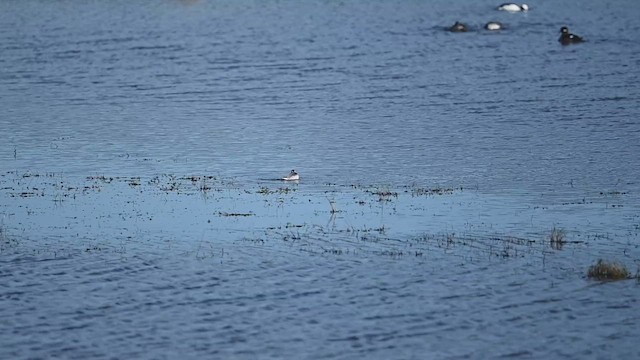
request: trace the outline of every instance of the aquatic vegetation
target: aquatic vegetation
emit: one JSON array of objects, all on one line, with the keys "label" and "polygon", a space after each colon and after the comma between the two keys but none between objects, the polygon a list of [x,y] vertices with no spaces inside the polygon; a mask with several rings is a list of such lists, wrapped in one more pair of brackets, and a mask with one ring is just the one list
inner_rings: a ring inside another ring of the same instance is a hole
[{"label": "aquatic vegetation", "polygon": [[107,177],[103,175],[99,175],[101,176],[91,176],[87,177],[87,180],[91,181],[94,180],[100,181],[104,183],[110,183],[115,179],[112,177]]},{"label": "aquatic vegetation", "polygon": [[406,254],[401,250],[393,249],[389,249],[387,250],[377,251],[373,253],[375,253],[382,256],[386,256],[394,258],[398,258],[403,256]]},{"label": "aquatic vegetation", "polygon": [[277,194],[288,194],[289,192],[293,192],[297,190],[292,188],[286,187],[281,187],[277,189],[273,190],[263,186],[264,187],[260,187],[260,188],[256,193],[264,195]]},{"label": "aquatic vegetation", "polygon": [[374,190],[368,190],[366,191],[372,194],[381,197],[397,197],[398,195],[398,193],[397,192],[393,192],[388,189],[378,189]]},{"label": "aquatic vegetation", "polygon": [[129,184],[129,185],[133,187],[142,185],[141,184],[140,177],[131,177],[133,178],[126,179],[125,182]]},{"label": "aquatic vegetation", "polygon": [[255,215],[252,213],[233,213],[223,212],[219,212],[218,214],[223,217],[247,217]]},{"label": "aquatic vegetation", "polygon": [[587,273],[587,277],[598,280],[620,280],[632,278],[630,273],[625,266],[616,262],[609,262],[602,259],[599,259],[595,265],[590,266]]},{"label": "aquatic vegetation", "polygon": [[276,190],[277,193],[282,194],[288,194],[290,192],[294,192],[295,190],[295,189],[287,187],[281,187]]},{"label": "aquatic vegetation", "polygon": [[191,176],[187,176],[181,177],[177,180],[182,180],[190,182],[194,186],[201,192],[206,192],[213,189],[209,184],[208,181],[215,181],[218,179],[214,176],[209,175],[203,176],[189,175]]},{"label": "aquatic vegetation", "polygon": [[[195,253],[195,257],[199,260],[203,260],[207,259],[214,258],[217,250],[210,241],[202,240],[198,243],[198,247]],[[224,257],[224,248],[220,248],[220,257]]]},{"label": "aquatic vegetation", "polygon": [[566,234],[564,230],[564,229],[554,227],[551,232],[549,236],[550,242],[551,247],[556,250],[561,250],[566,243]]},{"label": "aquatic vegetation", "polygon": [[447,188],[438,187],[434,188],[420,188],[412,189],[411,193],[413,197],[414,196],[431,196],[440,195],[451,194],[455,191],[454,190],[453,188]]},{"label": "aquatic vegetation", "polygon": [[458,233],[454,232],[446,232],[437,234],[424,234],[421,236],[413,239],[416,246],[421,248],[420,250],[431,248],[438,248],[450,254],[455,254],[471,258],[494,257],[505,259],[510,258],[522,258],[526,256],[539,254],[540,249],[536,245],[536,240],[509,235],[501,234],[486,234],[488,235]]},{"label": "aquatic vegetation", "polygon": [[396,192],[392,192],[388,190],[384,191],[380,191],[376,192],[373,193],[381,197],[397,197],[398,195],[398,193]]},{"label": "aquatic vegetation", "polygon": [[4,226],[5,225],[0,224],[0,244],[4,244],[9,242],[8,241],[6,234],[6,230]]},{"label": "aquatic vegetation", "polygon": [[159,186],[159,189],[165,192],[180,192],[183,188],[184,182],[182,182],[174,175],[165,175],[164,178],[165,178],[164,183]]},{"label": "aquatic vegetation", "polygon": [[201,181],[199,187],[198,185],[198,189],[202,192],[206,192],[212,189],[212,187],[208,185],[205,178],[204,177]]},{"label": "aquatic vegetation", "polygon": [[285,228],[301,228],[305,226],[304,224],[299,224],[287,223],[285,226]]},{"label": "aquatic vegetation", "polygon": [[85,252],[97,252],[105,250],[105,248],[103,247],[97,246],[99,245],[93,245],[95,246],[87,247],[85,250]]},{"label": "aquatic vegetation", "polygon": [[265,240],[261,238],[251,238],[246,237],[242,238],[238,241],[245,242],[256,244],[264,244],[265,242]]},{"label": "aquatic vegetation", "polygon": [[[557,251],[568,244],[587,243],[609,243],[598,236],[592,240],[577,230],[573,236],[581,240],[568,240],[566,231],[559,227],[529,233],[538,234],[536,238],[521,237],[492,229],[493,223],[487,225],[470,222],[462,227],[446,215],[453,208],[465,208],[465,198],[461,187],[421,186],[414,184],[397,187],[382,185],[333,185],[328,189],[323,185],[310,190],[295,185],[257,184],[248,187],[210,175],[185,175],[163,174],[148,177],[96,175],[70,179],[56,174],[41,175],[15,171],[0,175],[0,195],[22,201],[27,219],[36,222],[47,210],[55,211],[65,223],[66,228],[50,227],[50,233],[68,231],[82,234],[84,228],[87,238],[95,238],[90,227],[96,222],[103,226],[113,226],[124,235],[130,235],[128,221],[135,221],[139,227],[152,220],[164,229],[170,219],[160,207],[171,210],[180,220],[192,221],[191,225],[208,224],[206,231],[217,231],[228,228],[229,239],[222,239],[223,245],[248,228],[253,233],[266,233],[255,238],[250,236],[241,242],[261,244],[270,239],[280,239],[304,252],[339,255],[384,256],[404,259],[427,256],[451,256],[472,262],[498,258],[502,261],[511,261],[526,257],[531,263],[545,258],[550,246]],[[197,258],[217,257],[220,247],[203,242],[197,252]],[[6,236],[6,228],[0,228],[0,251],[13,248],[17,242],[15,236]],[[84,244],[71,248],[87,253],[111,251],[114,247],[102,244],[96,246]],[[192,200],[189,195],[218,193],[213,202]],[[413,220],[425,229],[422,235],[414,236],[410,227]],[[86,216],[74,210],[89,205],[95,215]],[[108,206],[93,211],[93,204],[101,201]],[[61,202],[76,199],[73,208],[64,206]],[[111,210],[112,201],[121,202],[117,212]],[[447,195],[447,199],[437,200],[438,195]],[[47,206],[50,201],[56,202],[56,207]],[[439,225],[441,219],[452,225]],[[434,216],[434,220],[425,220],[425,216]],[[138,235],[126,237],[128,242]],[[82,198],[87,193],[91,198]]]},{"label": "aquatic vegetation", "polygon": [[608,191],[606,192],[602,191],[601,190],[600,195],[605,196],[614,196],[627,195],[627,192],[621,191],[617,191],[613,190],[615,191]]},{"label": "aquatic vegetation", "polygon": [[336,213],[340,211],[338,210],[337,209],[335,203],[336,203],[335,200],[326,198],[328,201],[331,207],[331,214],[335,214]]},{"label": "aquatic vegetation", "polygon": [[387,188],[377,188],[375,189],[371,189],[365,190],[365,192],[378,196],[378,201],[381,202],[388,202],[392,201],[392,198],[398,198],[398,193]]},{"label": "aquatic vegetation", "polygon": [[321,247],[321,248],[325,254],[340,255],[341,255],[344,253],[348,253],[349,251],[347,250],[345,251],[341,249],[335,248],[325,248]]}]

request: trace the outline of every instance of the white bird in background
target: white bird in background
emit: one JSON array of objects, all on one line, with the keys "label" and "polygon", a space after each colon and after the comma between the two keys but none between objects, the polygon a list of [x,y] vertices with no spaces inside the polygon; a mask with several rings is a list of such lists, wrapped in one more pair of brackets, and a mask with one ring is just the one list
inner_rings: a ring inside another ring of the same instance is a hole
[{"label": "white bird in background", "polygon": [[292,181],[299,180],[300,178],[299,174],[294,170],[291,170],[291,171],[287,177],[281,178],[286,181]]},{"label": "white bird in background", "polygon": [[528,11],[529,9],[528,5],[527,4],[523,4],[519,5],[514,3],[503,3],[505,4],[501,4],[498,8],[498,10],[512,12]]}]

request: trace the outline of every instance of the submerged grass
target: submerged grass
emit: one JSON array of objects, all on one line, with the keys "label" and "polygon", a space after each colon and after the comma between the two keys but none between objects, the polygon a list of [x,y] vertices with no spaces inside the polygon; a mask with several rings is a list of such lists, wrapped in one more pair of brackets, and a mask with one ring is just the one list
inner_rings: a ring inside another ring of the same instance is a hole
[{"label": "submerged grass", "polygon": [[219,216],[226,217],[245,217],[254,216],[254,214],[250,212],[248,213],[234,213],[222,212],[218,212]]},{"label": "submerged grass", "polygon": [[587,277],[598,280],[620,280],[632,278],[631,274],[624,265],[615,262],[611,262],[599,259],[595,265],[590,266],[587,273]]},{"label": "submerged grass", "polygon": [[292,188],[286,187],[282,187],[273,190],[263,186],[259,190],[255,192],[262,195],[279,194],[288,194],[291,192],[293,192],[297,190]]},{"label": "submerged grass", "polygon": [[417,188],[412,190],[411,192],[412,196],[431,196],[440,195],[451,194],[455,191],[454,190],[453,188],[449,188],[438,187],[434,188]]}]

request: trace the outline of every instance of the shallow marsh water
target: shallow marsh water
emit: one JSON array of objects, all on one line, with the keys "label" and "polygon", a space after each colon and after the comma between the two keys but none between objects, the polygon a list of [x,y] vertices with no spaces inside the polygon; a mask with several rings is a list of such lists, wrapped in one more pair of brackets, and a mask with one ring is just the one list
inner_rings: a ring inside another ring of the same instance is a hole
[{"label": "shallow marsh water", "polygon": [[[635,280],[601,283],[584,278],[588,267],[601,257],[623,263],[634,273],[640,264],[639,120],[640,28],[636,23],[640,8],[634,1],[536,2],[527,14],[498,13],[490,1],[346,2],[239,1],[29,2],[0,2],[0,127],[4,134],[0,147],[0,352],[2,358],[448,358],[637,358],[639,286]],[[441,30],[459,19],[479,30],[484,21],[499,20],[508,25],[506,32],[453,34]],[[589,40],[585,45],[562,47],[556,41],[562,24]],[[567,244],[552,247],[548,237],[554,227],[565,230]],[[276,181],[293,167],[303,175],[299,183]]]}]

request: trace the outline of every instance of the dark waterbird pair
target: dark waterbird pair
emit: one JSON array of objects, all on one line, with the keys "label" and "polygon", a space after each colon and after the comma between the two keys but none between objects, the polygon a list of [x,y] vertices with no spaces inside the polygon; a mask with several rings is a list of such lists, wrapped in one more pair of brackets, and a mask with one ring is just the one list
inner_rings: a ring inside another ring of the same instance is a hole
[{"label": "dark waterbird pair", "polygon": [[[452,25],[449,29],[449,31],[454,32],[468,32],[469,28],[466,24],[456,21],[454,25]],[[502,24],[498,22],[492,21],[493,22],[489,22],[483,27],[487,30],[492,30],[490,31],[500,30],[504,27],[503,26]]]}]

